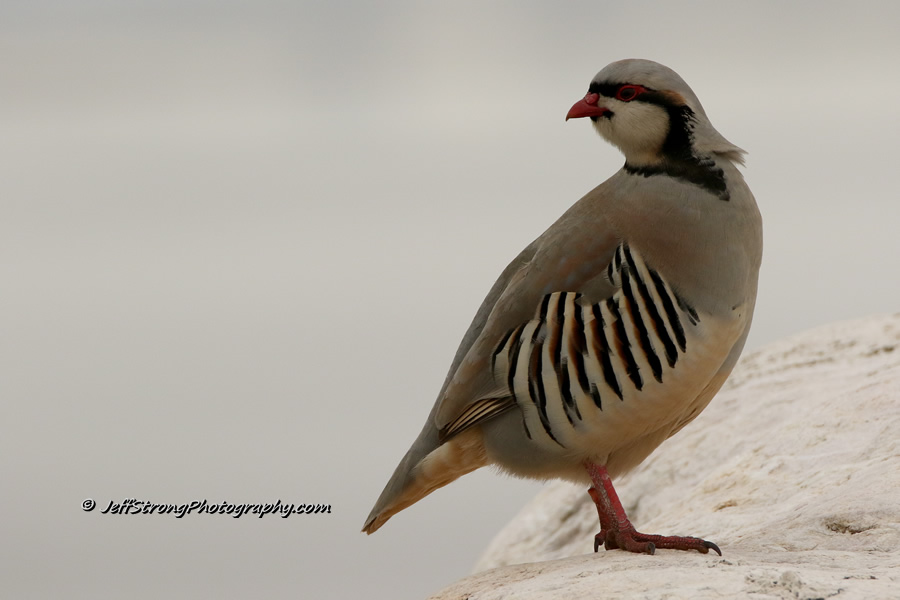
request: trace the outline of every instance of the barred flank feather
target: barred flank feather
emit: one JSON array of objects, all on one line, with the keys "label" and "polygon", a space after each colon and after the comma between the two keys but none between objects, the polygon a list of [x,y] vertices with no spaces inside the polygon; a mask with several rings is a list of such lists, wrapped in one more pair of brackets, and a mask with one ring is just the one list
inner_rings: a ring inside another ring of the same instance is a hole
[{"label": "barred flank feather", "polygon": [[[496,379],[507,381],[511,398],[505,401],[531,405],[523,414],[527,431],[544,431],[549,440],[562,447],[563,428],[573,428],[591,411],[602,411],[605,402],[621,401],[644,389],[648,377],[663,384],[689,349],[683,321],[695,326],[700,322],[696,311],[679,298],[661,276],[646,265],[639,253],[624,243],[618,247],[607,271],[609,281],[621,289],[604,302],[586,304],[581,294],[563,291],[545,295],[533,320],[515,328],[502,338],[491,357]],[[553,414],[564,415],[565,419],[554,419]]]}]

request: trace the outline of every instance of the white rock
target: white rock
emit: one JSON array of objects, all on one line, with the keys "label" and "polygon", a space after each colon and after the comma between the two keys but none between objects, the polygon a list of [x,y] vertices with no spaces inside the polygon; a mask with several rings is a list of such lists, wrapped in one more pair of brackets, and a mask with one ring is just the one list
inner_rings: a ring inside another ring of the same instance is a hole
[{"label": "white rock", "polygon": [[900,314],[829,325],[768,346],[744,357],[719,395],[698,419],[660,447],[638,470],[615,483],[621,500],[639,532],[698,536],[718,543],[725,556],[662,550],[651,556],[614,551],[593,553],[593,536],[599,529],[596,511],[584,489],[563,482],[550,483],[494,540],[476,565],[477,573],[443,590],[433,599],[680,598],[900,598],[900,318]]}]

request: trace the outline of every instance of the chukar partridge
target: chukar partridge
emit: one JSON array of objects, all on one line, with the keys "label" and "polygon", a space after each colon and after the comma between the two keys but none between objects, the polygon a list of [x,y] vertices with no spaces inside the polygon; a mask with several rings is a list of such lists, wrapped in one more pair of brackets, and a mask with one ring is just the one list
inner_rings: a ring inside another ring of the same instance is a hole
[{"label": "chukar partridge", "polygon": [[571,107],[565,119],[589,117],[598,133],[624,153],[626,163],[617,173],[584,196],[511,262],[491,289],[462,340],[447,377],[422,430],[388,482],[362,529],[372,534],[394,514],[455,479],[482,466],[493,465],[513,475],[541,479],[560,478],[588,484],[602,525],[594,545],[652,554],[658,548],[721,552],[715,544],[698,538],[650,535],[637,532],[628,519],[610,480],[638,465],[660,444],[695,418],[707,405],[733,369],[746,340],[754,308],[762,249],[762,224],[756,202],[739,169],[744,152],[716,131],[692,90],[675,71],[649,60],[630,59],[611,63],[592,79],[586,96]]}]

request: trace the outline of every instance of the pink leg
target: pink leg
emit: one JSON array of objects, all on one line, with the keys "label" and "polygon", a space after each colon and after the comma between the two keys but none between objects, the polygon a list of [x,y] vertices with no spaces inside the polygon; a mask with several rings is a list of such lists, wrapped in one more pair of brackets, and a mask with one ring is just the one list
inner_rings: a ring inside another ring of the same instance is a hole
[{"label": "pink leg", "polygon": [[593,485],[588,491],[597,508],[601,526],[601,530],[595,537],[594,551],[598,550],[601,542],[607,550],[619,548],[631,552],[653,554],[657,548],[665,549],[696,550],[704,554],[713,548],[721,557],[721,552],[716,544],[698,538],[688,537],[652,535],[637,532],[629,520],[621,504],[605,467],[597,465],[585,460],[584,465],[590,475]]}]

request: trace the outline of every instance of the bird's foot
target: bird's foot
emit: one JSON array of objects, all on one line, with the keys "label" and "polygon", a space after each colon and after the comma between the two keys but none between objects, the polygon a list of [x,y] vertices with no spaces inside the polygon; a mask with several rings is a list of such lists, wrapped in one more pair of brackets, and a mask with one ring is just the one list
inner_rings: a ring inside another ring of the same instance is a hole
[{"label": "bird's foot", "polygon": [[716,544],[699,538],[689,537],[653,535],[638,532],[630,522],[619,500],[605,467],[586,461],[585,464],[593,484],[587,491],[597,507],[601,530],[595,537],[593,551],[597,552],[601,544],[608,550],[621,549],[630,552],[652,554],[658,549],[695,550],[705,555],[712,549],[721,556],[721,552]]},{"label": "bird's foot", "polygon": [[598,552],[601,543],[606,550],[619,549],[635,553],[654,554],[657,549],[694,550],[706,555],[712,549],[721,556],[721,551],[715,543],[694,537],[666,536],[639,533],[630,524],[624,529],[603,529],[595,536],[594,551]]}]

